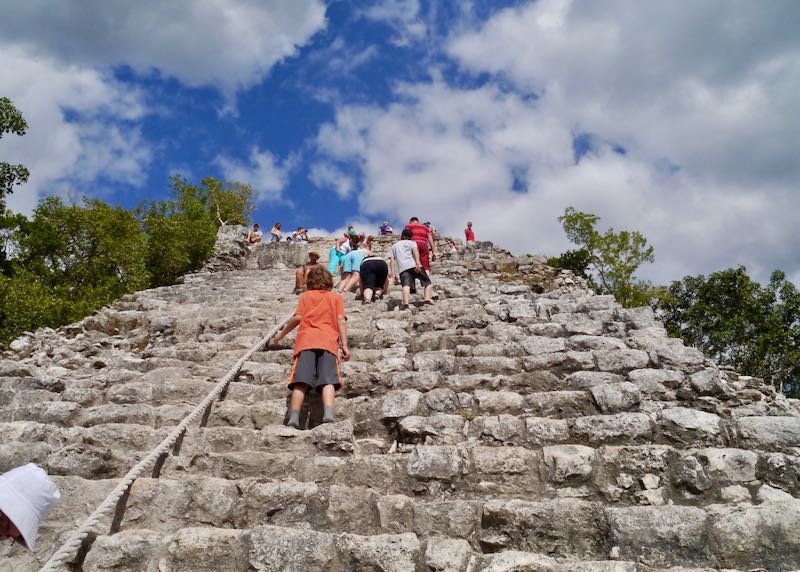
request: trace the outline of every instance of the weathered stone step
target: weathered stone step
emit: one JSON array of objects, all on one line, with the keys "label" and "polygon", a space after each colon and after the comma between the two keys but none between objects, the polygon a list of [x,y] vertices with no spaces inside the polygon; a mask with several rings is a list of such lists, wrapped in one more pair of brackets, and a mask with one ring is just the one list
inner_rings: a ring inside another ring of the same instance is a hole
[{"label": "weathered stone step", "polygon": [[545,555],[520,551],[506,551],[493,554],[482,554],[473,550],[466,541],[442,536],[419,537],[414,533],[369,535],[346,533],[337,534],[269,525],[247,529],[183,528],[168,536],[146,529],[127,530],[114,535],[98,537],[87,557],[83,567],[86,572],[105,570],[146,570],[152,562],[175,572],[202,570],[255,570],[274,571],[343,572],[351,570],[380,570],[386,572],[407,572],[413,570],[437,572],[536,570],[546,572],[633,572],[638,568],[633,562],[617,561],[561,562]]}]

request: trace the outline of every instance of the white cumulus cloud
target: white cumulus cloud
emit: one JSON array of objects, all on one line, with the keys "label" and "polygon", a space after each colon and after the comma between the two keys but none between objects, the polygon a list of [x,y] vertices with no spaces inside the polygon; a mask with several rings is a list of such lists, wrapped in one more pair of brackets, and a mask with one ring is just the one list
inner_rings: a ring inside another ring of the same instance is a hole
[{"label": "white cumulus cloud", "polygon": [[[478,239],[490,239],[515,251],[556,255],[569,247],[557,219],[568,205],[602,216],[601,228],[641,230],[656,247],[656,264],[643,268],[642,276],[661,282],[742,264],[762,281],[774,267],[786,270],[795,280],[800,278],[800,257],[790,248],[800,240],[800,231],[792,219],[800,207],[796,191],[800,169],[795,159],[800,121],[793,102],[800,89],[800,42],[786,15],[800,11],[792,2],[765,4],[703,0],[688,6],[665,1],[637,3],[622,0],[600,3],[577,0],[543,0],[499,12],[479,29],[452,37],[446,49],[465,73],[488,74],[488,84],[468,89],[439,80],[397,88],[395,102],[382,106],[339,106],[335,120],[321,128],[316,140],[321,153],[339,161],[350,161],[361,173],[360,206],[366,216],[383,212],[404,220],[409,214],[431,219],[443,231],[462,236],[465,221],[473,220]],[[576,161],[573,138],[588,134],[592,149]]]},{"label": "white cumulus cloud", "polygon": [[252,186],[256,192],[260,201],[275,202],[283,199],[283,191],[288,181],[288,177],[294,162],[291,158],[280,163],[270,151],[262,151],[254,147],[246,161],[222,155],[218,156],[215,161],[222,171],[224,178],[228,181],[234,181],[248,184]]}]

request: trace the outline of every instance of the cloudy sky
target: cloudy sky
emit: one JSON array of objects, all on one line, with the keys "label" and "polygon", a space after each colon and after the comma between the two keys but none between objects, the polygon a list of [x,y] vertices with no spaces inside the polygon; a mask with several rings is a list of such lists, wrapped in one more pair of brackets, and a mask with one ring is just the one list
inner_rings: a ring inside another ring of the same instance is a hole
[{"label": "cloudy sky", "polygon": [[655,247],[656,261],[640,274],[659,283],[742,264],[762,281],[777,267],[799,284],[800,140],[800,4],[792,0],[647,0],[469,0],[377,0],[369,2],[306,0],[75,0],[71,2],[0,0],[0,94],[11,98],[29,121],[28,135],[0,139],[0,158],[28,165],[32,179],[8,198],[11,209],[29,214],[43,195],[94,196],[129,207],[168,195],[171,173],[197,180],[209,176],[251,183],[259,194],[255,221],[333,230],[352,224],[368,232],[387,217],[396,226],[413,214],[432,222],[447,233],[462,236],[466,220],[473,221],[478,239],[491,240],[517,253],[556,255],[569,247],[556,218],[569,206],[601,216],[604,228],[641,230]]}]

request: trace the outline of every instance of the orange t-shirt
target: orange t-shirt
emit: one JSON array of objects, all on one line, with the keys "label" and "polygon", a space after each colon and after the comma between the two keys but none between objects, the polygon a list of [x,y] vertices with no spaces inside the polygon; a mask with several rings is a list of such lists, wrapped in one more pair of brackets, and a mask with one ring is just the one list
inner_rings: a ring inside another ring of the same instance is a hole
[{"label": "orange t-shirt", "polygon": [[310,290],[301,294],[295,314],[301,317],[294,347],[294,357],[304,350],[321,349],[329,352],[338,358],[339,338],[338,316],[345,315],[343,296],[331,291],[323,290]]}]

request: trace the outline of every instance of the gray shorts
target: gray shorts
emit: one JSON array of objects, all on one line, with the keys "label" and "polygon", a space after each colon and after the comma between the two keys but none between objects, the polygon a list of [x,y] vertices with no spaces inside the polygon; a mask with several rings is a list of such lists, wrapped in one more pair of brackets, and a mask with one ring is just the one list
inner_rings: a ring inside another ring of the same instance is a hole
[{"label": "gray shorts", "polygon": [[404,287],[409,286],[414,292],[415,288],[415,281],[419,280],[422,287],[424,288],[431,284],[431,281],[426,272],[422,269],[419,273],[413,268],[401,272],[399,278],[402,286]]},{"label": "gray shorts", "polygon": [[316,349],[302,351],[296,356],[290,376],[288,387],[293,390],[297,384],[304,384],[321,393],[323,385],[333,385],[335,390],[339,390],[342,386],[337,357],[326,350]]}]

